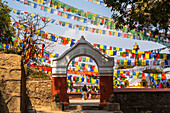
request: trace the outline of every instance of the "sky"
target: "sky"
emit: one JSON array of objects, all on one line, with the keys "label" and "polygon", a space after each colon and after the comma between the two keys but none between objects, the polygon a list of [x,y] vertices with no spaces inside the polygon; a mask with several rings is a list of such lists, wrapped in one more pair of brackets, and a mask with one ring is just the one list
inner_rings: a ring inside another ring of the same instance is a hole
[{"label": "sky", "polygon": [[[79,40],[81,38],[82,34],[88,42],[95,43],[110,46],[128,49],[132,49],[136,41],[141,51],[145,51],[157,49],[165,47],[165,46],[154,42],[148,41],[141,41],[132,39],[128,39],[120,38],[119,37],[106,35],[93,33],[86,31],[81,31],[73,29],[67,27],[63,27],[59,25],[55,25],[54,23],[49,23],[43,30],[47,32],[70,38]],[[89,0],[61,0],[62,2],[77,8],[82,9],[85,11],[87,11],[111,18],[112,13],[111,10],[103,5],[98,5],[94,3],[90,2],[87,1]],[[8,6],[16,9],[26,11],[32,13],[38,14],[38,15],[67,22],[76,24],[83,25],[91,27],[97,27],[93,25],[90,25],[69,19],[64,18],[57,15],[52,14],[36,9],[33,8],[33,7],[25,5],[22,3],[20,3],[15,0],[6,0],[8,2]],[[56,44],[55,42],[55,47],[51,48],[54,50],[53,53],[57,53],[61,55],[61,54],[70,47],[59,44]],[[17,14],[15,14],[11,13],[11,16],[18,20],[17,18]],[[168,49],[166,49],[161,52],[165,53],[169,53]],[[34,0],[30,0],[28,1],[32,1]]]}]

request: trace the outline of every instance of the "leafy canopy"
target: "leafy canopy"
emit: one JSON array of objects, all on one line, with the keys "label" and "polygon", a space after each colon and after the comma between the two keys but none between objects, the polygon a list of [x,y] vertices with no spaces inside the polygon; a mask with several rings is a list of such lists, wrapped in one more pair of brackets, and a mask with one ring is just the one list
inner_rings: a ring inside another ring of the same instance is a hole
[{"label": "leafy canopy", "polygon": [[7,39],[9,43],[11,40],[12,32],[12,28],[10,26],[10,21],[11,23],[9,12],[10,14],[10,10],[6,7],[9,7],[5,4],[8,3],[4,1],[3,3],[1,0],[0,1],[0,41],[5,42],[7,42]]},{"label": "leafy canopy", "polygon": [[107,7],[111,7],[111,11],[113,11],[113,13],[112,17],[115,21],[117,23],[115,27],[120,28],[125,25],[129,25],[129,29],[131,29],[138,28],[139,30],[151,28],[157,28],[154,30],[154,34],[158,34],[159,29],[160,30],[164,30],[166,34],[167,33],[169,29],[169,24],[170,20],[169,15],[170,17],[170,11],[169,4],[168,0],[104,0],[105,4],[107,4]]}]

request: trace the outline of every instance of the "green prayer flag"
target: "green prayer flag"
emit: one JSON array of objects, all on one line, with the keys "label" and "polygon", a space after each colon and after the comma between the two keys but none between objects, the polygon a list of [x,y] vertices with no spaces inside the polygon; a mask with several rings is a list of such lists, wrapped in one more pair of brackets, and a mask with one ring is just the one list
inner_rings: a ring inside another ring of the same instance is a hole
[{"label": "green prayer flag", "polygon": [[92,18],[92,14],[88,14],[88,19],[91,19]]},{"label": "green prayer flag", "polygon": [[31,1],[27,1],[29,2],[26,4],[30,6],[31,5]]},{"label": "green prayer flag", "polygon": [[82,26],[80,24],[79,26],[79,30],[82,30]]},{"label": "green prayer flag", "polygon": [[138,60],[138,65],[141,66],[142,62],[142,60]]},{"label": "green prayer flag", "polygon": [[62,26],[65,26],[65,22],[62,22]]},{"label": "green prayer flag", "polygon": [[48,7],[44,6],[44,11],[47,12]]},{"label": "green prayer flag", "polygon": [[2,48],[2,43],[0,41],[0,48]]},{"label": "green prayer flag", "polygon": [[137,76],[137,79],[141,79],[141,76]]},{"label": "green prayer flag", "polygon": [[63,13],[62,11],[60,16],[63,16],[64,15],[64,11]]},{"label": "green prayer flag", "polygon": [[86,57],[83,57],[82,60],[84,63],[86,59]]},{"label": "green prayer flag", "polygon": [[124,60],[120,60],[120,64],[124,65],[122,64],[124,64]]},{"label": "green prayer flag", "polygon": [[96,25],[97,23],[95,20],[93,24]]},{"label": "green prayer flag", "polygon": [[162,59],[163,59],[163,54],[160,54],[159,58]]},{"label": "green prayer flag", "polygon": [[78,17],[77,16],[77,21],[81,22],[80,21],[80,19],[82,18]]},{"label": "green prayer flag", "polygon": [[99,29],[96,29],[96,33],[99,33]]}]

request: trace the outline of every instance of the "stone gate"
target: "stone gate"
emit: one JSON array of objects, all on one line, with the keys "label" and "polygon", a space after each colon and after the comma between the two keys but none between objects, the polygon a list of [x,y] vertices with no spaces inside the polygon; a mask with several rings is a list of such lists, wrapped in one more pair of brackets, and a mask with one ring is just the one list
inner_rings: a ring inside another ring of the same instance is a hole
[{"label": "stone gate", "polygon": [[110,96],[113,92],[113,74],[114,58],[110,57],[107,56],[103,54],[96,48],[87,41],[86,41],[84,37],[82,36],[78,42],[72,47],[67,50],[60,56],[52,61],[52,99],[54,102],[54,95],[58,93],[60,102],[63,102],[63,105],[66,106],[68,105],[67,88],[67,79],[66,81],[67,75],[67,69],[70,62],[75,58],[81,56],[86,56],[91,58],[94,60],[98,67],[98,70],[100,82],[100,101],[99,105],[101,106],[105,106],[108,101],[109,103],[109,98]]}]

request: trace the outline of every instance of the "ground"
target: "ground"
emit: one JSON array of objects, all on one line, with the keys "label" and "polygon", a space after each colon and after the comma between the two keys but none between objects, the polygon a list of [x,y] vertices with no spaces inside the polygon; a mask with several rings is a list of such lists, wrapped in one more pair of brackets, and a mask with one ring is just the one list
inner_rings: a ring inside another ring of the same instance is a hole
[{"label": "ground", "polygon": [[[74,110],[60,111],[51,111],[51,107],[47,107],[43,106],[45,107],[39,106],[38,106],[35,108],[37,113],[112,113],[105,110]],[[98,104],[100,100],[99,99],[85,100],[71,100],[70,98],[70,104],[73,105],[88,105],[86,106],[94,105],[98,105]]]}]

